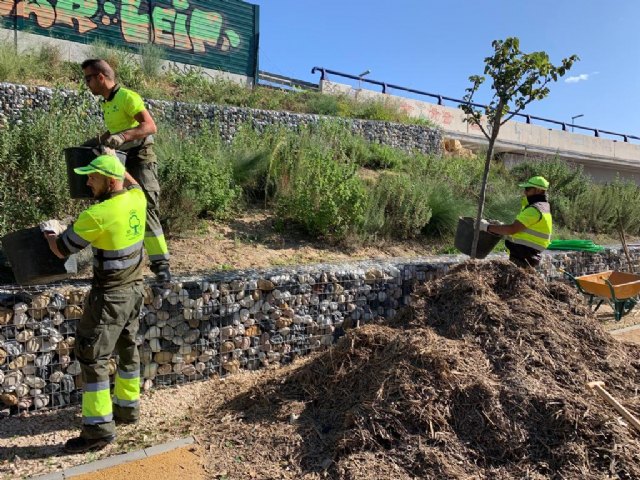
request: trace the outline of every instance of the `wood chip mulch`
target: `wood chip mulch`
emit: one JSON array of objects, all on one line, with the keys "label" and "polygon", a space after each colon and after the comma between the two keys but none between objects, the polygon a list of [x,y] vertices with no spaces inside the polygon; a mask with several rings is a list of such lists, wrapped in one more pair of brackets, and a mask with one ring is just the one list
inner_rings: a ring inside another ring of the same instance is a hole
[{"label": "wood chip mulch", "polygon": [[598,379],[632,413],[639,416],[640,346],[619,343],[603,329],[573,289],[562,283],[546,283],[539,276],[502,261],[468,262],[452,269],[446,276],[418,288],[412,306],[393,322],[373,324],[349,331],[336,347],[301,362],[253,379],[251,388],[235,389],[231,378],[227,395],[222,395],[223,382],[211,382],[215,395],[203,395],[201,442],[210,447],[209,470],[215,478],[474,479],[640,479],[640,434],[621,419],[614,410],[586,387],[587,382]]}]

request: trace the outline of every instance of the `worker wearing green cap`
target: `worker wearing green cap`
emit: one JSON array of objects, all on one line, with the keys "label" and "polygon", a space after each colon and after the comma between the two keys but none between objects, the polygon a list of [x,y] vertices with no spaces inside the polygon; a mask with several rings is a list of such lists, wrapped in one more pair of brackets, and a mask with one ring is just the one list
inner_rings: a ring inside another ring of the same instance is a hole
[{"label": "worker wearing green cap", "polygon": [[493,225],[485,220],[481,221],[480,230],[495,234],[508,236],[505,245],[509,251],[511,261],[521,267],[536,267],[540,262],[542,253],[548,246],[551,240],[552,228],[552,219],[547,194],[549,183],[543,176],[534,176],[517,186],[524,188],[524,197],[522,203],[522,208],[512,225]]},{"label": "worker wearing green cap", "polygon": [[[91,245],[94,255],[92,288],[86,298],[82,317],[76,331],[75,354],[80,363],[84,382],[82,401],[82,430],[80,436],[66,441],[65,448],[68,452],[77,453],[103,448],[115,439],[115,421],[130,423],[137,421],[139,414],[140,378],[139,354],[135,340],[139,325],[139,317],[143,302],[143,246],[145,235],[146,203],[145,194],[117,157],[110,155],[100,155],[87,166],[74,169],[77,174],[88,176],[87,184],[97,202],[82,212],[73,224],[62,232],[47,228],[51,220],[41,225],[51,249],[56,256],[64,258]],[[118,365],[112,399],[111,395],[108,360],[115,348],[118,354]]]}]

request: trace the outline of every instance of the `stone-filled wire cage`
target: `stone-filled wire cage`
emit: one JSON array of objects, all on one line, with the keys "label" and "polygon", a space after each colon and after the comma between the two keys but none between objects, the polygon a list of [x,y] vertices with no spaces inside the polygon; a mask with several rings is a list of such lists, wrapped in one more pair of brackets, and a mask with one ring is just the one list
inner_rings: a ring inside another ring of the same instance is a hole
[{"label": "stone-filled wire cage", "polygon": [[28,289],[12,288],[3,288],[0,292],[0,404],[12,414],[22,411],[64,406],[79,402],[81,385],[80,365],[73,353],[77,323],[82,315],[82,305],[87,289],[77,285],[33,286]]},{"label": "stone-filled wire cage", "polygon": [[[140,354],[140,377],[143,390],[191,382],[236,373],[242,369],[255,370],[274,364],[286,364],[298,357],[329,347],[347,330],[382,317],[392,317],[406,300],[410,287],[409,277],[415,278],[415,268],[410,276],[391,264],[383,268],[353,268],[337,271],[311,270],[294,273],[281,272],[254,278],[239,275],[173,283],[165,289],[147,284],[137,340]],[[77,326],[83,312],[84,300],[90,285],[77,283],[40,286],[0,288],[0,408],[9,414],[79,404],[83,384],[80,365],[74,354]],[[114,353],[109,362],[111,381],[117,369],[117,358]]]}]

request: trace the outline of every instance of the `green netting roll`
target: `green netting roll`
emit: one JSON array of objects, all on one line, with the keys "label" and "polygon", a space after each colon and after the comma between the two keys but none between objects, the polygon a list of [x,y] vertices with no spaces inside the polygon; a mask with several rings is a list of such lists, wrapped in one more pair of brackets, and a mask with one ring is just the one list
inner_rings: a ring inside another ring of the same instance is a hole
[{"label": "green netting roll", "polygon": [[553,240],[547,248],[547,249],[552,250],[582,251],[594,253],[602,252],[605,248],[596,244],[591,240]]}]

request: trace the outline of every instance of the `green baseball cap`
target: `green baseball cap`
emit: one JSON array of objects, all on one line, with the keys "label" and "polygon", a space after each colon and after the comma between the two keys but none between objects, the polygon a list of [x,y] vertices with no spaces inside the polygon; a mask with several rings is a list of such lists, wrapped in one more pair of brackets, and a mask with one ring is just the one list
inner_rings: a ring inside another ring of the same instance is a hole
[{"label": "green baseball cap", "polygon": [[74,172],[80,175],[87,175],[93,173],[98,173],[105,176],[119,180],[124,180],[125,168],[120,159],[112,155],[101,155],[92,160],[90,164],[84,167],[79,167],[74,169]]},{"label": "green baseball cap", "polygon": [[544,177],[540,176],[534,176],[530,178],[524,183],[518,184],[519,187],[524,188],[532,187],[535,188],[539,188],[545,190],[549,189],[549,183]]}]

